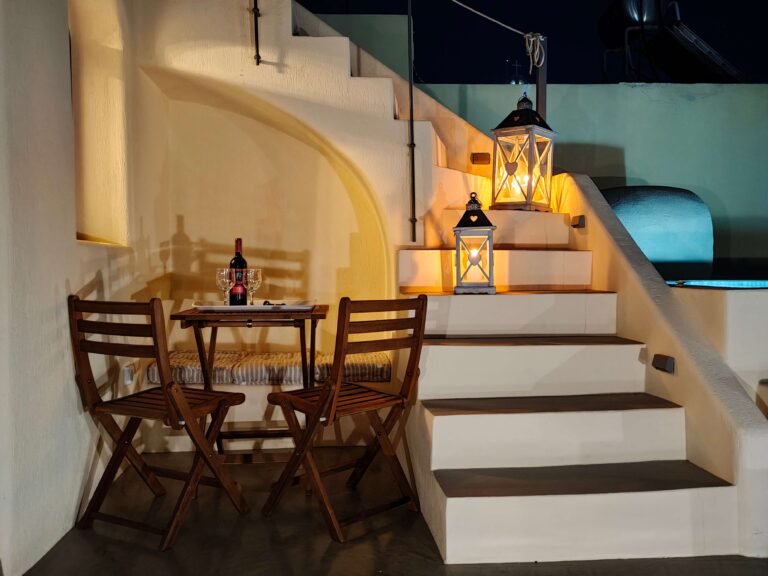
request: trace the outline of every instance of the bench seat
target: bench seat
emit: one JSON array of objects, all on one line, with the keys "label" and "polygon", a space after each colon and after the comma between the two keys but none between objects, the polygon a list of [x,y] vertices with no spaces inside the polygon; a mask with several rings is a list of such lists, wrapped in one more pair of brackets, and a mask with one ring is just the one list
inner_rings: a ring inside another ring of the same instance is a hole
[{"label": "bench seat", "polygon": [[[303,381],[302,374],[301,356],[299,352],[269,352],[265,353],[242,351],[222,351],[215,354],[213,377],[213,384],[301,386]],[[345,380],[353,382],[389,382],[391,378],[391,364],[389,356],[385,351],[347,356],[345,364]],[[202,372],[196,351],[174,351],[169,353],[173,381],[182,384],[203,384]],[[315,382],[324,382],[329,378],[333,361],[333,354],[317,353],[315,363]],[[147,380],[153,384],[159,384],[159,375],[156,364],[152,362],[147,369]]]}]

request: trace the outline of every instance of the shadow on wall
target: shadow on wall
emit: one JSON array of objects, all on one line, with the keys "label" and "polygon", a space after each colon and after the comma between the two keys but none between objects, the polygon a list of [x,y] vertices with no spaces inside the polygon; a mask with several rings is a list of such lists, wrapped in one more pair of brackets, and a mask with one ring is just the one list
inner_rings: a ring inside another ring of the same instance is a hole
[{"label": "shadow on wall", "polygon": [[597,145],[590,143],[563,143],[555,142],[556,172],[571,172],[589,175],[598,188],[602,189],[611,187],[624,186],[629,183],[637,185],[645,183],[637,180],[628,183],[625,161],[625,154],[622,148],[611,146]]},{"label": "shadow on wall", "polygon": [[[392,252],[381,206],[361,173],[329,142],[304,123],[253,94],[224,83],[162,69],[142,70],[167,99],[169,123],[169,163],[171,176],[167,192],[175,218],[174,231],[155,248],[162,272],[130,295],[138,300],[154,296],[174,300],[174,308],[192,300],[218,300],[223,296],[215,290],[215,268],[226,266],[233,254],[232,238],[242,236],[244,243],[244,255],[250,267],[263,268],[264,282],[255,299],[309,299],[332,305],[328,319],[319,325],[320,349],[331,347],[335,330],[335,309],[340,297],[365,298],[391,298],[395,288]],[[291,345],[274,331],[278,348]]]}]

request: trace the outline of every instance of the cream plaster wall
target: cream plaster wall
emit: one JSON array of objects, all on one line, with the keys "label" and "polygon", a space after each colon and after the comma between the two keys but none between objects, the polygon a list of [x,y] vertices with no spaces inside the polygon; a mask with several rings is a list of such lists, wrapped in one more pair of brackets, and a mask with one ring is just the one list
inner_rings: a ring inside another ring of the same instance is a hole
[{"label": "cream plaster wall", "polygon": [[[215,268],[227,264],[233,253],[233,236],[243,237],[244,254],[250,265],[263,267],[265,282],[257,296],[262,299],[308,298],[332,305],[333,310],[343,294],[355,298],[376,298],[388,292],[387,260],[389,250],[378,227],[375,206],[354,196],[360,191],[348,188],[333,166],[317,150],[274,127],[234,112],[190,102],[171,102],[171,201],[177,220],[177,242],[173,249],[174,298],[218,299],[213,280]],[[297,330],[275,329],[264,335],[256,331],[222,331],[222,344],[235,338],[258,339],[262,349],[298,349]],[[335,331],[335,313],[319,325],[319,348],[332,351]]]},{"label": "cream plaster wall", "polygon": [[[554,179],[555,201],[559,209],[574,215],[586,215],[587,227],[573,232],[574,247],[593,251],[593,288],[618,292],[617,331],[619,335],[645,342],[647,349],[646,385],[649,392],[669,399],[685,407],[686,421],[687,455],[690,460],[721,477],[736,483],[739,497],[739,541],[741,553],[752,556],[768,556],[768,423],[743,390],[736,376],[701,333],[658,274],[620,223],[598,190],[588,177],[563,174]],[[650,358],[657,353],[673,356],[676,360],[675,374],[665,374],[650,367]]]},{"label": "cream plaster wall", "polygon": [[768,417],[768,356],[765,352],[766,344],[768,340],[768,290],[741,290],[689,288],[675,288],[671,291],[693,316],[701,332],[712,344],[738,376],[744,388],[764,414]]},{"label": "cream plaster wall", "polygon": [[[0,472],[0,559],[5,575],[22,574],[72,526],[84,480],[91,429],[82,416],[74,383],[65,304],[66,294],[82,285],[81,256],[75,238],[75,212],[73,139],[68,58],[67,10],[64,2],[5,2],[0,5],[0,171],[0,229],[2,248],[0,259],[0,310],[6,320],[0,333],[2,464]],[[102,248],[83,259],[104,261]]]},{"label": "cream plaster wall", "polygon": [[[158,71],[167,77],[171,74],[196,83],[205,82],[219,97],[238,101],[240,106],[268,105],[291,116],[307,130],[333,144],[335,154],[351,166],[379,212],[388,216],[381,223],[388,241],[395,245],[410,243],[407,218],[409,205],[407,123],[394,120],[394,98],[391,80],[386,78],[354,78],[350,76],[349,43],[345,38],[292,37],[291,1],[285,0],[267,0],[260,5],[260,44],[263,63],[256,67],[253,56],[252,19],[246,0],[221,0],[213,11],[207,0],[163,0],[152,2],[134,2],[129,5],[128,16],[136,50],[137,65],[151,75]],[[432,127],[427,123],[417,123],[417,185],[420,193],[430,189],[434,145]],[[183,93],[172,96],[177,99],[187,98]],[[420,215],[428,210],[420,205]]]},{"label": "cream plaster wall", "polygon": [[127,125],[126,86],[126,55],[120,22],[122,18],[122,3],[118,0],[74,0],[69,3],[69,20],[72,42],[72,92],[74,120],[77,126],[75,154],[76,160],[77,214],[77,230],[79,238],[127,244],[128,239]]},{"label": "cream plaster wall", "polygon": [[[350,40],[351,68],[354,77],[389,78],[393,83],[397,117],[405,121],[410,117],[407,75],[407,65],[395,66],[408,61],[397,56],[387,59],[388,51],[396,51],[407,43],[405,31],[401,26],[404,17],[378,15],[373,19],[355,18],[355,26],[350,29],[347,15],[323,15],[322,20],[294,1],[294,18],[298,27],[313,37],[345,36],[331,26],[339,24],[349,33],[355,32],[356,37],[365,36],[366,24],[373,24],[372,36],[377,38],[382,31],[379,27],[384,25],[387,31],[381,35],[386,37],[387,49],[376,52],[377,56],[384,57],[391,66],[387,65]],[[481,176],[491,177],[490,165],[478,165],[470,163],[470,154],[476,152],[492,152],[492,139],[418,88],[414,86],[413,95],[414,119],[431,122],[445,149],[444,161],[438,165]]]}]

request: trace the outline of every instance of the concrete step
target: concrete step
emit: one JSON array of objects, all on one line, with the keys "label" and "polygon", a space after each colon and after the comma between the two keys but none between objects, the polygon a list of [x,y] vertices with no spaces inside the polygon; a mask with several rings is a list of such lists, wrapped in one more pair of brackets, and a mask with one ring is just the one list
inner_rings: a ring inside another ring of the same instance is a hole
[{"label": "concrete step", "polygon": [[491,563],[729,554],[737,551],[737,498],[735,487],[685,460],[570,466],[439,470],[434,473],[440,497],[421,499],[429,506],[444,506],[444,510],[424,511],[446,563]]},{"label": "concrete step", "polygon": [[[546,248],[565,248],[569,247],[570,231],[570,219],[568,214],[513,210],[485,210],[486,215],[497,228],[494,232],[494,243],[512,245],[519,248],[525,247]],[[466,209],[463,205],[454,205],[450,208],[443,210],[440,217],[437,235],[440,240],[439,245],[452,245],[454,241],[453,228],[458,222]],[[484,209],[490,204],[481,196]]]},{"label": "concrete step", "polygon": [[[497,289],[502,291],[517,290],[550,290],[565,289],[573,290],[589,288],[592,280],[592,253],[588,251],[503,249],[497,247],[494,251],[494,283]],[[455,284],[455,249],[408,249],[399,251],[398,258],[399,283],[401,290],[414,291],[452,291]]]},{"label": "concrete step", "polygon": [[431,420],[432,438],[431,469],[486,468],[569,465],[658,460],[677,460],[686,458],[684,410],[676,404],[645,393],[622,393],[568,396],[516,397],[428,400],[422,402],[420,416]]},{"label": "concrete step", "polygon": [[644,392],[645,386],[645,366],[641,359],[644,344],[612,336],[560,336],[556,337],[452,338],[427,337],[421,356],[418,395],[420,400],[435,399],[512,397]]},{"label": "concrete step", "polygon": [[613,334],[616,330],[616,294],[586,290],[507,292],[494,295],[458,295],[439,293],[429,295],[426,334],[441,336],[537,335]]}]

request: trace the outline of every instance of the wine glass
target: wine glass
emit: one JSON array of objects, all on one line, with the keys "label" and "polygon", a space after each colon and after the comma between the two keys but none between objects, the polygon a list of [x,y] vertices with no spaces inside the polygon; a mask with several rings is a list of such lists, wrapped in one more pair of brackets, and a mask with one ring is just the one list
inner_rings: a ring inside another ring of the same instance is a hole
[{"label": "wine glass", "polygon": [[253,299],[253,295],[257,289],[262,285],[262,270],[259,268],[248,268],[246,271],[245,280],[248,293],[250,297],[250,304],[252,307],[254,303]]},{"label": "wine glass", "polygon": [[223,294],[224,305],[228,304],[227,294],[234,284],[234,276],[230,268],[216,268],[216,283],[218,288]]}]

